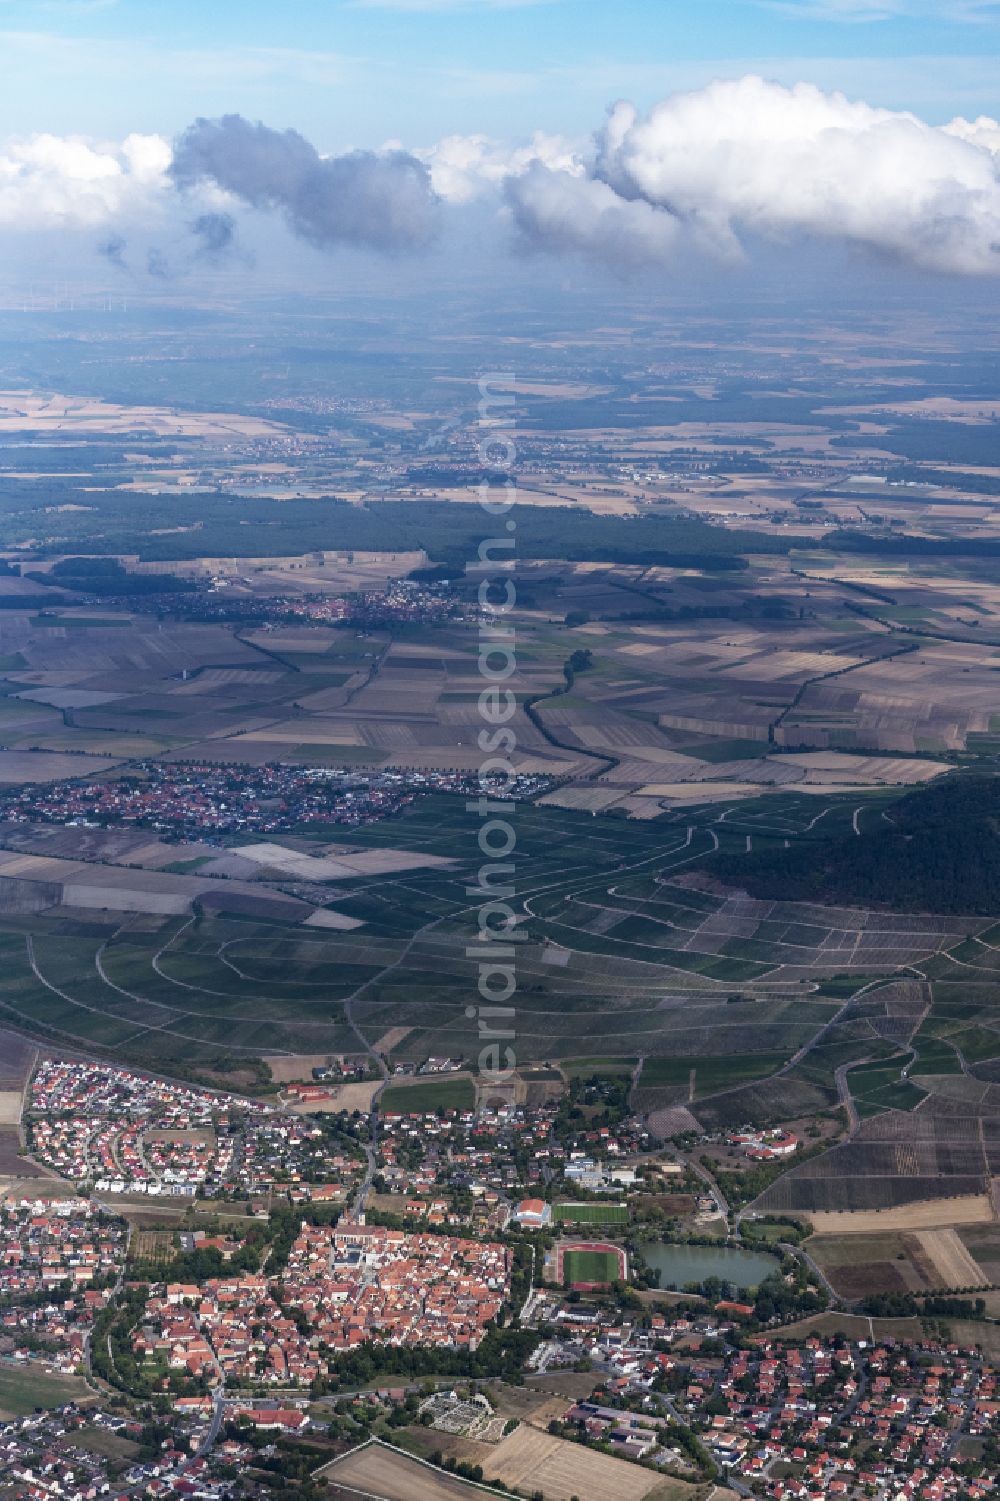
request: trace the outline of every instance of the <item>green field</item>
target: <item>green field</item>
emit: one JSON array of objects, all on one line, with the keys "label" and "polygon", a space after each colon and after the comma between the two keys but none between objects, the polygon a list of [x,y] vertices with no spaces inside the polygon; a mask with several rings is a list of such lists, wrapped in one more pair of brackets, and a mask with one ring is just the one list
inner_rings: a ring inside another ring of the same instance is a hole
[{"label": "green field", "polygon": [[568,1078],[590,1078],[594,1076],[616,1076],[631,1075],[634,1070],[637,1059],[597,1058],[568,1059],[561,1066],[561,1071]]},{"label": "green field", "polygon": [[694,1096],[698,1097],[771,1075],[787,1061],[787,1053],[748,1053],[741,1056],[658,1057],[647,1060],[640,1075],[639,1086],[641,1090],[673,1085],[687,1085],[694,1074]]},{"label": "green field", "polygon": [[475,1095],[473,1083],[468,1079],[457,1079],[444,1077],[414,1084],[393,1085],[386,1089],[380,1099],[380,1109],[384,1112],[397,1112],[404,1113],[427,1112],[439,1109],[469,1110],[473,1108]]},{"label": "green field", "polygon": [[597,1283],[610,1284],[618,1280],[620,1273],[619,1259],[612,1253],[588,1250],[574,1250],[565,1252],[563,1259],[564,1278],[570,1282]]},{"label": "green field", "polygon": [[618,1203],[563,1203],[554,1206],[554,1220],[562,1223],[607,1225],[620,1225],[627,1224],[630,1218],[627,1206]]},{"label": "green field", "polygon": [[85,1400],[93,1394],[82,1379],[48,1374],[35,1362],[19,1365],[0,1360],[0,1412],[16,1416],[24,1416],[39,1408],[55,1408],[70,1402]]},{"label": "green field", "polygon": [[741,1225],[741,1231],[745,1240],[772,1245],[789,1238],[789,1228],[774,1224],[757,1225],[752,1222],[744,1221]]},{"label": "green field", "polygon": [[847,1077],[851,1092],[856,1102],[859,1115],[863,1117],[889,1110],[911,1110],[926,1097],[925,1091],[907,1078],[902,1077],[902,1068],[909,1062],[909,1058],[881,1065],[876,1064],[850,1070]]}]

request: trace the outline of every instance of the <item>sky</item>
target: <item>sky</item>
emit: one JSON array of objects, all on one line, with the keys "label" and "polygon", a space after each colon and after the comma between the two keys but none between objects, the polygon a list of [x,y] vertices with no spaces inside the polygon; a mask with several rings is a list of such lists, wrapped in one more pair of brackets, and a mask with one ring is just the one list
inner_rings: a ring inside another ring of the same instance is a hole
[{"label": "sky", "polygon": [[75,0],[0,0],[0,266],[78,260],[115,277],[165,285],[223,265],[249,282],[285,251],[310,266],[341,256],[414,261],[456,246],[473,223],[515,253],[588,263],[618,276],[710,263],[724,276],[762,253],[839,250],[917,276],[963,278],[1000,275],[1000,0]]},{"label": "sky", "polygon": [[326,151],[399,139],[412,148],[451,133],[486,132],[509,140],[541,130],[571,133],[590,131],[607,103],[622,95],[645,107],[672,90],[755,71],[789,84],[803,80],[942,123],[956,114],[996,114],[1000,51],[1000,4],[962,0],[412,0],[0,0],[0,54],[3,58],[0,135],[47,131],[119,138],[131,131],[177,133],[196,116],[233,112],[300,129]]}]

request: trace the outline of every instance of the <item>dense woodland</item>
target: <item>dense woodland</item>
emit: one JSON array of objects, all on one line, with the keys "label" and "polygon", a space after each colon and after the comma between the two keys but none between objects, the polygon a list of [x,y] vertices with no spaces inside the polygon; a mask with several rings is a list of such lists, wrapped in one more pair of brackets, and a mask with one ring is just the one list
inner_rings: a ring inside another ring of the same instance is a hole
[{"label": "dense woodland", "polygon": [[713,870],[726,883],[743,887],[759,898],[798,900],[818,899],[861,905],[884,905],[900,911],[991,915],[1000,910],[1000,777],[963,776],[949,779],[906,795],[888,811],[888,819],[872,831],[822,839],[803,839],[791,847],[721,855],[714,861]]},{"label": "dense woodland", "polygon": [[[504,523],[487,518],[478,507],[428,501],[420,503],[386,501],[360,506],[334,498],[277,501],[268,497],[210,493],[158,495],[107,491],[87,494],[80,510],[54,510],[59,506],[82,505],[79,491],[61,481],[22,485],[15,481],[5,487],[0,502],[0,547],[31,544],[33,557],[67,553],[130,555],[157,561],[223,556],[235,558],[303,554],[322,550],[403,551],[425,549],[432,559],[459,568],[476,559],[483,538],[506,536]],[[742,553],[785,553],[794,539],[715,526],[696,519],[604,517],[584,509],[516,506],[510,516],[516,522],[517,552],[524,557],[737,569],[746,568]],[[155,536],[168,514],[174,530]],[[507,554],[498,546],[492,555],[500,560]]]},{"label": "dense woodland", "polygon": [[[69,480],[49,478],[41,482],[9,481],[0,497],[0,548],[25,548],[23,571],[31,577],[31,561],[70,552],[108,557],[134,555],[145,561],[184,561],[206,556],[248,558],[327,551],[425,551],[433,561],[456,573],[476,559],[481,542],[506,530],[476,507],[440,501],[377,501],[360,506],[335,497],[284,500],[219,492],[150,494],[90,490],[84,497]],[[833,547],[836,551],[899,556],[1000,555],[1000,541],[841,530],[814,537],[723,527],[693,517],[599,515],[585,508],[514,506],[517,552],[522,558],[703,568],[718,571],[745,570],[747,554],[771,555]],[[171,529],[162,531],[164,516],[169,515]],[[499,545],[492,556],[505,556]]]}]

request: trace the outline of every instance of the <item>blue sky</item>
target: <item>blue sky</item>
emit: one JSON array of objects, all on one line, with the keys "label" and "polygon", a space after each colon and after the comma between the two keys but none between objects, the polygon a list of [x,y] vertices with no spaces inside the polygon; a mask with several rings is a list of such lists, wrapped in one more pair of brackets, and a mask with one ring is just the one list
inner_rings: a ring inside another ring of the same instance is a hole
[{"label": "blue sky", "polygon": [[752,70],[785,82],[806,80],[895,108],[911,108],[932,121],[999,111],[1000,5],[974,0],[273,0],[0,0],[0,135],[45,131],[119,137],[130,131],[175,133],[196,116],[236,111],[275,125],[296,125],[326,150],[398,139],[414,147],[448,134],[483,131],[507,140],[530,135],[536,129],[581,135],[596,127],[609,100],[625,95],[644,107],[669,92]]}]

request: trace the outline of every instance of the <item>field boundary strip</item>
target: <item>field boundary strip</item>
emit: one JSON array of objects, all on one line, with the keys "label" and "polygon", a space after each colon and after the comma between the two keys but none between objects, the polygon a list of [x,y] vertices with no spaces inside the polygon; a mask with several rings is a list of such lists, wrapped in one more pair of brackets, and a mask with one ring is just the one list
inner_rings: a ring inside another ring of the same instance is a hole
[{"label": "field boundary strip", "polygon": [[907,1204],[882,1209],[850,1211],[810,1211],[807,1216],[816,1234],[866,1234],[882,1230],[919,1231],[982,1225],[994,1223],[993,1205],[987,1193],[972,1195],[960,1195],[931,1200],[914,1200]]}]

